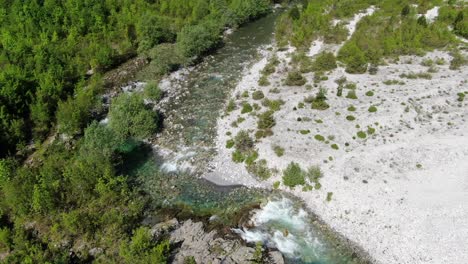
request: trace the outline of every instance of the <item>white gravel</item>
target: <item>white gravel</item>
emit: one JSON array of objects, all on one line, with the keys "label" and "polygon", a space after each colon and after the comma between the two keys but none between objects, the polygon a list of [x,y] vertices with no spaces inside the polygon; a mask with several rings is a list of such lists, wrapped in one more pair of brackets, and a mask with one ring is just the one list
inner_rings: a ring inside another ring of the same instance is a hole
[{"label": "white gravel", "polygon": [[[232,95],[246,91],[262,90],[269,99],[284,99],[285,105],[275,114],[276,124],[273,130],[275,134],[256,143],[260,159],[266,159],[270,167],[282,171],[291,161],[298,162],[304,168],[313,165],[320,165],[325,175],[321,181],[322,189],[304,192],[299,187],[293,190],[281,188],[303,199],[309,207],[334,229],[358,244],[380,263],[466,263],[468,256],[466,245],[468,238],[468,155],[468,102],[457,102],[457,93],[468,91],[468,67],[455,71],[447,69],[450,56],[446,52],[438,51],[422,57],[402,57],[399,62],[380,67],[377,75],[348,75],[340,67],[327,75],[330,79],[319,84],[328,90],[328,102],[331,107],[324,111],[312,110],[309,103],[302,109],[293,110],[306,96],[315,95],[318,89],[314,88],[310,91],[303,87],[283,87],[283,81],[288,66],[287,51],[277,55],[283,62],[270,78],[271,86],[261,88],[257,84],[261,70],[268,61],[265,57],[249,70]],[[256,126],[256,116],[247,114],[241,115],[247,119],[234,129],[230,124],[240,116],[240,109],[219,119],[217,144],[218,154],[212,165],[215,169],[207,178],[221,184],[242,184],[250,186],[271,186],[273,182],[281,180],[281,172],[264,182],[260,182],[248,174],[243,164],[236,164],[231,161],[232,150],[226,149],[227,131],[234,135],[242,129],[251,131],[253,136]],[[447,63],[438,67],[438,73],[432,73],[432,79],[401,79],[399,74],[425,72],[428,68],[420,65],[423,58],[445,58]],[[343,97],[337,97],[334,80],[342,76],[357,84],[357,100],[346,99],[347,89],[343,90]],[[367,131],[368,125],[376,129],[375,134],[364,139],[356,138],[357,131]],[[274,144],[286,148],[284,157],[277,157],[271,149]],[[383,81],[392,79],[404,81],[403,85],[384,85]],[[327,144],[313,139],[316,134],[331,138]],[[378,109],[376,113],[367,112],[370,105],[375,105]],[[332,202],[326,202],[327,192],[333,192]],[[352,122],[345,119],[347,115],[354,115],[357,120]],[[351,113],[346,109],[353,104],[357,110]],[[313,74],[306,74],[309,83],[313,83]],[[275,87],[281,90],[278,94],[268,92]],[[303,135],[299,130],[310,130],[311,134]],[[339,145],[339,151],[330,147],[333,143]],[[366,96],[365,92],[373,90],[374,96]],[[298,117],[311,119],[309,121],[297,121]]]}]

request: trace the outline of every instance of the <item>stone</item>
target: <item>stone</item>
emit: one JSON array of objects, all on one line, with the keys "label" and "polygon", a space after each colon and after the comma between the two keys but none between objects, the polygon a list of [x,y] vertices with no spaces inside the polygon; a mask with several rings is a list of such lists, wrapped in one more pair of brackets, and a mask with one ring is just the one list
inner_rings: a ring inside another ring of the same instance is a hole
[{"label": "stone", "polygon": [[268,255],[270,262],[268,263],[275,264],[282,264],[286,263],[284,261],[283,255],[278,251],[270,251]]}]

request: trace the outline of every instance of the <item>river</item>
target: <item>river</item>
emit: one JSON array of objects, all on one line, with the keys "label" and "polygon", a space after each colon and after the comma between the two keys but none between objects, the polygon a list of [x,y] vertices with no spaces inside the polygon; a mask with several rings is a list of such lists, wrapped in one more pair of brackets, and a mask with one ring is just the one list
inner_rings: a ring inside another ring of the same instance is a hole
[{"label": "river", "polygon": [[269,191],[250,189],[243,187],[221,188],[198,179],[195,175],[207,169],[208,162],[216,151],[213,140],[216,135],[216,120],[222,113],[227,98],[240,80],[248,67],[260,59],[262,51],[272,47],[274,39],[274,27],[279,11],[244,26],[226,36],[225,45],[198,65],[191,68],[174,73],[160,83],[164,90],[177,89],[167,101],[164,130],[151,150],[139,151],[138,155],[131,158],[135,166],[129,166],[128,172],[135,175],[146,187],[145,191],[151,194],[155,200],[165,205],[176,205],[185,209],[187,214],[193,214],[233,224],[232,218],[236,211],[257,204],[261,204],[260,208],[250,212],[250,228],[239,226],[233,230],[249,243],[262,242],[267,246],[276,248],[282,252],[287,263],[321,263],[325,264],[362,263],[355,253],[336,236],[305,210],[303,204],[297,199],[278,193],[273,194]]}]

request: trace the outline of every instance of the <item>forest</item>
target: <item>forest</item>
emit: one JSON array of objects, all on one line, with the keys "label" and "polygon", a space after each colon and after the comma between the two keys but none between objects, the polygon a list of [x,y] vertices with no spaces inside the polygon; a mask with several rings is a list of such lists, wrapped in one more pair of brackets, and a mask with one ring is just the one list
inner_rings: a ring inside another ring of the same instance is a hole
[{"label": "forest", "polygon": [[[161,94],[156,85],[147,85],[144,94],[121,95],[114,99],[109,114],[111,121],[107,127],[97,123],[95,114],[102,105],[101,95],[106,91],[102,76],[105,72],[136,56],[148,56],[152,61],[152,79],[157,80],[163,75],[179,67],[196,63],[203,57],[221,44],[223,31],[227,28],[234,28],[269,13],[273,3],[269,0],[163,0],[157,1],[141,0],[107,1],[47,0],[13,1],[5,0],[0,2],[0,125],[0,261],[7,263],[80,263],[93,261],[107,263],[166,263],[170,244],[166,241],[152,241],[146,227],[140,227],[143,214],[148,207],[149,199],[139,188],[134,179],[127,175],[123,167],[129,154],[142,146],[141,140],[149,137],[158,130],[158,116],[143,103],[144,98],[157,102]],[[41,144],[57,133],[70,140],[56,140],[49,144]],[[98,259],[88,254],[91,248],[105,249]],[[34,149],[34,161],[23,164]]]}]

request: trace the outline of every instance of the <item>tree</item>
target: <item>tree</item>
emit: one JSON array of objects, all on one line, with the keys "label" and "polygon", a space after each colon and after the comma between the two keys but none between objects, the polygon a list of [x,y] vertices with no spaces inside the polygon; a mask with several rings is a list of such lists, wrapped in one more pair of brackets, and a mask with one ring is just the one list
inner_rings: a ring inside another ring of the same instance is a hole
[{"label": "tree", "polygon": [[214,22],[210,21],[202,24],[185,26],[178,35],[177,40],[177,45],[180,52],[184,57],[194,60],[199,56],[206,53],[215,47],[221,40],[220,33],[220,27]]},{"label": "tree", "polygon": [[147,109],[140,95],[134,94],[123,93],[113,100],[109,113],[109,125],[114,131],[120,139],[126,139],[130,137],[141,140],[149,137],[154,133],[157,128],[157,123],[158,117],[156,113],[149,109]]},{"label": "tree", "polygon": [[139,37],[139,42],[138,49],[140,52],[145,51],[149,49],[158,44],[165,42],[173,42],[175,39],[175,34],[171,30],[170,22],[166,19],[164,19],[160,16],[156,14],[152,13],[148,13],[142,16],[137,25],[137,33]]}]

